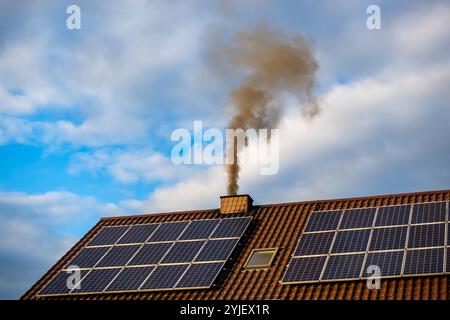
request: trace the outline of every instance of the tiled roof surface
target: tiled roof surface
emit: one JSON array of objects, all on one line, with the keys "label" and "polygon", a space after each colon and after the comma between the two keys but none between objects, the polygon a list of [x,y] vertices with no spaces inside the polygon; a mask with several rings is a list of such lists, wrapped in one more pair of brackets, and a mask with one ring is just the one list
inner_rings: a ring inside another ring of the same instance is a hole
[{"label": "tiled roof surface", "polygon": [[[366,300],[409,300],[450,299],[450,276],[424,276],[412,278],[382,279],[380,290],[371,290],[366,287],[365,281],[355,281],[309,284],[283,285],[279,283],[310,213],[315,210],[326,210],[341,209],[450,200],[450,190],[439,191],[345,199],[301,202],[255,206],[251,213],[255,222],[253,230],[244,241],[243,246],[217,287],[212,289],[134,293],[81,295],[62,297],[54,297],[50,299],[116,299],[120,300],[137,299],[184,299],[188,300],[229,299],[293,299],[318,300],[322,299],[341,300],[361,299]],[[92,237],[98,229],[104,226],[149,223],[217,218],[221,217],[218,209],[213,210],[191,211],[182,212],[106,218],[102,219],[25,294],[21,299],[44,299],[35,295]],[[271,248],[278,247],[279,249],[271,268],[264,270],[245,270],[243,267],[248,256],[254,248]]]}]

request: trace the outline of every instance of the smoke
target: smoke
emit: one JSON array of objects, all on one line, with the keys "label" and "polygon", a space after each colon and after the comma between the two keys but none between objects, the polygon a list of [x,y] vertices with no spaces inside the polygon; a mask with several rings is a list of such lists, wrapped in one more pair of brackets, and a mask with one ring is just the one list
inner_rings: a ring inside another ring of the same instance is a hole
[{"label": "smoke", "polygon": [[[320,109],[314,96],[315,76],[319,66],[304,39],[299,35],[290,36],[281,30],[272,29],[265,25],[260,25],[237,32],[230,44],[216,44],[212,51],[218,56],[212,58],[216,62],[225,62],[229,67],[228,72],[236,72],[237,76],[244,72],[242,83],[230,93],[230,100],[234,107],[234,114],[226,128],[246,130],[250,128],[259,129],[263,128],[272,129],[277,125],[285,105],[282,101],[287,97],[293,97],[302,106],[301,111],[306,118],[311,119],[319,113]],[[229,195],[236,195],[239,189],[238,183],[240,168],[238,160],[239,150],[235,142],[233,151],[234,163],[226,166],[228,178],[227,190]]]}]

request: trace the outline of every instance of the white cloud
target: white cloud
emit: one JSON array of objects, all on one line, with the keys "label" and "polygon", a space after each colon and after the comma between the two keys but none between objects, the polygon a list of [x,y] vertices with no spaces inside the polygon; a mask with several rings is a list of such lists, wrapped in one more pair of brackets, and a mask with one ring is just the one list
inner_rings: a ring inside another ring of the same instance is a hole
[{"label": "white cloud", "polygon": [[17,192],[0,192],[0,204],[14,209],[15,216],[21,215],[28,218],[37,219],[44,219],[49,221],[53,224],[66,223],[75,219],[84,220],[89,213],[82,210],[88,208],[95,208],[96,204],[96,200],[92,197],[81,197],[73,193],[62,191],[52,191],[44,193],[33,195]]},{"label": "white cloud", "polygon": [[223,168],[219,167],[212,167],[205,172],[193,173],[181,181],[171,185],[159,188],[150,194],[148,198],[142,200],[130,199],[123,200],[119,204],[123,212],[132,213],[153,213],[199,209],[217,208],[219,204],[219,196],[224,194],[225,190],[225,186],[224,182],[226,178]]},{"label": "white cloud", "polygon": [[70,143],[74,145],[81,145],[94,147],[108,144],[111,142],[122,144],[132,143],[133,139],[141,141],[146,137],[147,125],[143,122],[132,116],[124,114],[115,114],[112,112],[98,116],[94,116],[85,121],[81,124],[77,125],[72,122],[64,120],[59,121],[49,127],[47,134],[52,137],[55,142],[62,143]]},{"label": "white cloud", "polygon": [[[176,89],[183,86],[182,81],[199,66],[200,35],[210,18],[198,19],[198,6],[182,2],[151,1],[137,1],[131,6],[123,1],[110,4],[97,4],[87,1],[80,3],[85,21],[81,30],[72,32],[65,30],[64,24],[57,28],[60,19],[55,20],[57,9],[65,16],[65,8],[63,4],[55,6],[42,0],[39,5],[32,5],[33,9],[9,6],[9,10],[24,11],[29,19],[24,19],[20,25],[10,26],[4,31],[16,34],[0,52],[0,113],[17,116],[31,116],[43,111],[74,110],[77,116],[77,120],[65,119],[48,122],[46,135],[53,138],[44,142],[94,146],[142,142],[151,128],[159,124],[158,118],[186,114],[185,106],[180,104],[184,97],[194,94]],[[161,104],[172,105],[161,112]]]},{"label": "white cloud", "polygon": [[59,191],[53,191],[40,194],[30,194],[15,192],[0,192],[0,296],[5,299],[18,298],[26,290],[68,250],[80,236],[96,223],[100,216],[99,212],[103,206],[91,197],[83,197],[69,192]]},{"label": "white cloud", "polygon": [[196,171],[199,169],[192,166],[188,168],[184,166],[175,165],[169,158],[159,153],[149,150],[119,150],[99,149],[93,152],[77,153],[73,155],[69,170],[69,174],[78,174],[85,171],[95,175],[99,173],[106,174],[112,176],[117,182],[126,184],[140,182],[148,183],[151,182],[163,182],[168,183],[181,180],[187,177],[189,172]]},{"label": "white cloud", "polygon": [[[207,31],[224,24],[228,33],[240,19],[240,15],[224,16],[213,7],[198,3],[155,1],[137,1],[131,6],[119,1],[109,5],[80,1],[86,22],[79,32],[69,32],[54,19],[59,9],[65,14],[65,6],[61,4],[55,7],[44,0],[28,8],[16,7],[15,11],[25,17],[20,24],[6,28],[4,37],[14,34],[0,53],[0,112],[16,116],[36,115],[43,111],[63,110],[76,115],[76,119],[65,118],[43,123],[27,119],[32,128],[45,126],[45,132],[31,129],[32,140],[50,144],[70,144],[96,147],[114,144],[149,144],[148,134],[167,135],[168,119],[173,123],[200,117],[222,124],[225,118],[223,98],[227,94],[221,91],[230,84],[220,84],[208,71],[203,60]],[[342,75],[347,82],[353,77],[362,79],[385,68],[404,70],[415,68],[418,73],[423,65],[443,62],[450,46],[446,32],[449,26],[450,7],[443,2],[427,6],[410,6],[409,10],[387,7],[383,20],[383,29],[375,32],[366,29],[362,19],[346,14],[355,8],[351,1],[320,11],[326,21],[333,12],[331,8],[340,10],[338,16],[347,19],[337,34],[329,35],[319,34],[313,43],[321,66],[320,79],[326,88]],[[15,137],[16,131],[9,131],[10,141],[30,142]],[[298,30],[310,37],[309,30]],[[0,132],[0,142],[6,143]],[[176,21],[175,25],[166,21]]]},{"label": "white cloud", "polygon": [[[424,68],[420,74],[387,72],[377,76],[345,85],[337,85],[320,97],[323,113],[312,121],[306,121],[294,107],[284,118],[280,126],[280,173],[274,176],[260,176],[257,168],[247,165],[242,167],[240,184],[242,193],[250,193],[256,201],[265,203],[306,199],[363,195],[377,193],[381,190],[388,192],[403,192],[447,188],[450,171],[447,164],[450,160],[450,151],[447,137],[450,137],[450,110],[447,105],[450,100],[450,94],[446,88],[450,80],[450,64],[437,67]],[[219,196],[224,194],[226,179],[223,168],[213,167],[206,172],[192,174],[179,182],[159,188],[142,201],[122,201],[121,206],[132,211],[156,212],[172,210],[182,210],[217,207]]]},{"label": "white cloud", "polygon": [[[450,40],[448,36],[448,32],[450,25],[450,6],[447,4],[432,5],[426,10],[419,12],[414,12],[406,14],[396,21],[393,27],[391,38],[391,53],[397,60],[406,57],[410,60],[423,63],[428,65],[436,62],[436,58],[447,59],[447,53],[450,48]],[[429,59],[432,55],[434,57],[433,62]]]},{"label": "white cloud", "polygon": [[18,118],[10,117],[0,117],[0,145],[8,143],[12,141],[22,143],[26,143],[31,135],[32,137],[33,129],[27,121]]},{"label": "white cloud", "polygon": [[10,115],[32,115],[50,104],[63,108],[69,103],[67,97],[62,91],[57,83],[59,79],[53,79],[48,71],[49,63],[46,52],[49,45],[46,38],[47,32],[43,32],[38,38],[27,36],[21,37],[9,43],[0,53],[0,113],[4,113]]},{"label": "white cloud", "polygon": [[336,79],[347,81],[361,80],[387,70],[393,70],[398,72],[411,71],[421,72],[421,68],[433,65],[437,66],[448,61],[448,50],[450,50],[450,38],[446,35],[450,25],[450,7],[448,3],[442,1],[421,5],[413,2],[395,7],[394,3],[381,6],[382,26],[381,30],[368,30],[362,17],[357,14],[356,7],[364,13],[364,6],[361,2],[357,7],[352,1],[348,12],[353,13],[345,23],[341,23],[336,31],[332,33],[328,33],[321,38],[315,39],[315,47],[320,66],[319,73],[322,86],[335,84]]}]

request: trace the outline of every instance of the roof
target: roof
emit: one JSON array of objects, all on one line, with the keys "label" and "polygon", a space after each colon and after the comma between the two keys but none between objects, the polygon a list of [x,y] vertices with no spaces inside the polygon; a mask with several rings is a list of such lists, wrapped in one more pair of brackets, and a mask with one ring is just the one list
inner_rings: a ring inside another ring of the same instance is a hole
[{"label": "roof", "polygon": [[[254,299],[320,300],[324,299],[337,300],[441,300],[450,299],[450,280],[448,275],[440,275],[405,278],[382,279],[380,290],[368,290],[365,281],[350,281],[307,284],[280,284],[281,280],[311,211],[324,210],[346,209],[450,200],[450,190],[340,199],[297,202],[254,206],[249,214],[239,214],[234,216],[252,215],[255,223],[242,248],[234,258],[224,279],[219,285],[210,289],[130,293],[117,293],[46,297],[45,299],[107,299],[118,300],[141,299],[179,300]],[[72,259],[100,228],[105,226],[138,224],[201,219],[221,218],[219,209],[204,210],[103,218],[37,282],[23,295],[21,299],[44,299],[36,294],[51,279]],[[271,268],[247,270],[243,267],[252,250],[258,248],[279,248]]]}]

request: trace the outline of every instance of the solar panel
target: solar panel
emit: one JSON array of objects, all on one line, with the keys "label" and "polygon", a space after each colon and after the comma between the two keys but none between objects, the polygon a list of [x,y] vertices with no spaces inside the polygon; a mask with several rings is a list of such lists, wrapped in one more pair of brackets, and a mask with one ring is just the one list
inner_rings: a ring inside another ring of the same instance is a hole
[{"label": "solar panel", "polygon": [[94,237],[65,267],[72,265],[82,268],[82,273],[85,277],[81,281],[82,289],[70,291],[65,284],[67,276],[62,272],[49,282],[40,295],[59,294],[81,294],[96,293],[104,291],[112,292],[150,290],[173,290],[183,288],[202,288],[211,286],[228,258],[236,247],[241,237],[250,223],[252,217],[199,220],[125,226],[102,227]]},{"label": "solar panel", "polygon": [[444,248],[432,248],[434,249],[410,250],[407,251],[406,256],[405,266],[403,274],[406,275],[438,274],[443,272],[443,266]]},{"label": "solar panel", "polygon": [[89,292],[90,293],[103,292],[107,285],[111,282],[121,269],[119,268],[113,268],[111,269],[93,269],[81,280],[80,284],[80,288],[74,288],[71,293],[85,293]]},{"label": "solar panel", "polygon": [[372,227],[376,211],[376,208],[365,208],[361,209],[345,210],[343,213],[342,220],[339,229],[350,229],[359,228]]},{"label": "solar panel", "polygon": [[149,265],[158,264],[171,247],[173,243],[169,242],[162,243],[151,243],[143,245],[141,249],[137,253],[131,260],[128,264],[129,266],[136,265]]},{"label": "solar panel", "polygon": [[127,263],[138,250],[142,246],[138,245],[125,245],[123,246],[116,246],[112,247],[110,251],[99,261],[96,267],[104,267],[123,266],[127,264]]},{"label": "solar panel", "polygon": [[322,212],[312,212],[304,232],[322,231],[326,231],[333,230],[337,229],[342,213],[342,211],[326,211]]},{"label": "solar panel", "polygon": [[211,286],[222,268],[223,262],[213,263],[192,264],[180,280],[176,285],[176,288],[207,288]]},{"label": "solar panel", "polygon": [[408,228],[407,226],[403,227],[397,227],[377,228],[373,230],[371,241],[369,249],[371,251],[391,250],[396,249],[404,249],[405,245]]},{"label": "solar panel", "polygon": [[[77,286],[76,279],[72,277],[73,272],[67,271],[62,271],[56,275],[39,293],[41,295],[48,295],[67,294],[71,291],[72,287],[69,285]],[[88,271],[84,270],[80,270],[80,278],[86,275]]]},{"label": "solar panel", "polygon": [[375,226],[389,226],[408,225],[409,221],[411,209],[411,205],[402,205],[398,206],[394,206],[380,207],[378,211]]},{"label": "solar panel", "polygon": [[153,234],[148,241],[149,242],[173,241],[178,239],[178,238],[184,230],[188,224],[189,222],[184,221],[186,222],[180,222],[164,223],[159,226],[159,227]]},{"label": "solar panel", "polygon": [[107,245],[111,245],[116,243],[122,236],[127,230],[130,227],[126,226],[121,226],[117,227],[106,227],[102,228],[98,234],[90,241],[88,245],[90,246]]},{"label": "solar panel", "polygon": [[188,226],[185,231],[180,238],[180,240],[188,240],[203,239],[207,239],[211,234],[214,230],[219,222],[219,220],[215,219],[213,220],[204,220],[192,221]]},{"label": "solar panel", "polygon": [[64,272],[66,271],[62,271],[56,275],[40,292],[40,294],[50,295],[55,294],[62,294],[69,293],[70,290],[66,284],[67,280],[70,275],[71,274]]},{"label": "solar panel", "polygon": [[295,256],[315,255],[322,254],[328,254],[330,251],[330,247],[332,243],[334,237],[336,233],[334,232],[323,232],[321,233],[306,233],[301,236],[300,240],[294,255]]},{"label": "solar panel", "polygon": [[342,280],[357,279],[359,278],[365,254],[347,254],[345,255],[334,255],[330,256],[328,260],[323,274],[322,279],[327,280]]},{"label": "solar panel", "polygon": [[92,268],[106,253],[110,248],[111,247],[88,247],[80,251],[78,255],[72,260],[70,262],[66,267],[71,266],[76,266],[80,268]]},{"label": "solar panel", "polygon": [[129,291],[138,290],[139,288],[155,268],[156,267],[135,267],[131,268],[124,268],[113,281],[106,289],[105,291],[111,292],[114,291]]},{"label": "solar panel", "polygon": [[431,203],[417,204],[413,205],[412,220],[411,224],[417,224],[431,222],[446,222],[446,202],[435,202]]},{"label": "solar panel", "polygon": [[363,270],[363,277],[368,277],[372,275],[372,273],[367,273],[368,267],[373,266],[378,266],[380,269],[380,277],[400,276],[402,271],[402,266],[404,254],[404,250],[399,251],[379,252],[370,252],[367,256],[364,269]]},{"label": "solar panel", "polygon": [[341,231],[337,232],[337,235],[331,251],[333,253],[361,252],[366,251],[370,235],[371,229],[362,229],[364,230],[359,230]]},{"label": "solar panel", "polygon": [[206,241],[190,241],[186,242],[176,242],[171,248],[166,255],[162,260],[161,263],[185,263],[192,262],[203,246]]},{"label": "solar panel", "polygon": [[444,222],[439,224],[415,225],[410,227],[410,231],[408,244],[408,248],[432,247],[443,246],[445,245],[445,226]]},{"label": "solar panel", "polygon": [[195,261],[222,261],[227,260],[230,255],[238,242],[238,239],[226,239],[222,240],[210,240],[208,241],[195,259]]},{"label": "solar panel", "polygon": [[446,273],[450,273],[450,249],[449,247],[445,250],[447,250],[446,253]]},{"label": "solar panel", "polygon": [[221,219],[219,224],[211,237],[214,238],[222,238],[241,237],[247,228],[252,218],[235,218],[233,219]]},{"label": "solar panel", "polygon": [[148,290],[169,289],[173,288],[176,284],[180,278],[189,266],[187,263],[182,265],[171,265],[157,266],[153,272],[143,284],[140,289],[143,290]]},{"label": "solar panel", "polygon": [[282,281],[284,283],[295,283],[304,282],[319,281],[321,274],[323,268],[326,261],[327,256],[314,256],[316,257],[293,258],[290,262]]},{"label": "solar panel", "polygon": [[146,241],[153,233],[157,228],[160,225],[156,224],[148,224],[146,225],[136,225],[131,227],[118,242],[118,244],[122,244],[141,243],[146,242]]},{"label": "solar panel", "polygon": [[[366,278],[370,276],[367,272],[367,266],[376,265],[380,267],[382,277],[395,277],[435,273],[450,272],[450,251],[444,247],[450,244],[450,229],[447,225],[448,206],[447,202],[436,202],[411,205],[404,205],[384,206],[376,208],[366,208],[350,209],[343,211],[324,211],[312,212],[292,256],[291,261],[282,282],[286,283],[305,282],[318,282],[356,279],[360,276]],[[307,263],[317,264],[328,256],[322,278],[317,277],[317,270],[310,270]],[[363,263],[364,269],[358,270]]]}]

